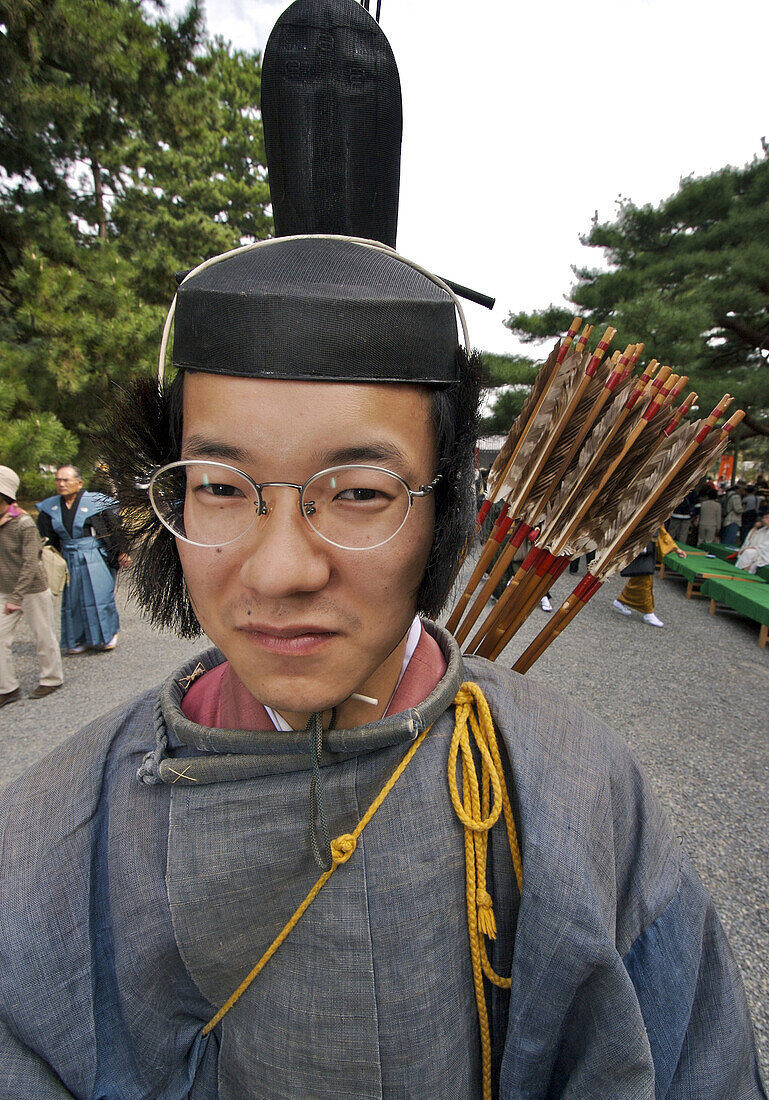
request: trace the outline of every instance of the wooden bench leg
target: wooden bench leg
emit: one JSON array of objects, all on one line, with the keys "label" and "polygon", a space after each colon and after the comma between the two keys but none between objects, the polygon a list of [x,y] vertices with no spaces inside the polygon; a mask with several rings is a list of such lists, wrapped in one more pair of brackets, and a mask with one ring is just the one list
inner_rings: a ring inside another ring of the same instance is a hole
[{"label": "wooden bench leg", "polygon": [[711,615],[715,615],[717,602],[714,598],[710,600],[709,612]]},{"label": "wooden bench leg", "polygon": [[765,647],[767,643],[767,639],[769,635],[769,626],[765,625],[760,626],[759,639],[759,643],[758,643],[761,648]]},{"label": "wooden bench leg", "polygon": [[659,569],[659,573],[660,579],[664,578],[665,572],[665,564],[663,560],[660,564]]},{"label": "wooden bench leg", "polygon": [[686,591],[686,598],[691,598],[693,591],[693,582],[689,581],[691,582],[687,582]]}]

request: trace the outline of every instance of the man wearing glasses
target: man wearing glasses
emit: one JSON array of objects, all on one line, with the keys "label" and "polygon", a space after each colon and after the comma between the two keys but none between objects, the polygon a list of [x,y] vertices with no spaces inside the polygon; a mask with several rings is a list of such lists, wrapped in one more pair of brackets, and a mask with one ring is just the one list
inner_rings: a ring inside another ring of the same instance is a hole
[{"label": "man wearing glasses", "polygon": [[[131,536],[137,594],[154,621],[192,637],[202,629],[214,644],[158,688],[96,722],[9,789],[0,818],[5,883],[0,925],[0,1096],[68,1097],[387,1100],[546,1097],[763,1097],[740,978],[710,902],[625,746],[563,699],[479,658],[464,661],[454,640],[435,623],[473,529],[473,462],[480,377],[454,292],[389,246],[336,233],[280,237],[209,260],[183,278],[173,311],[175,377],[170,386],[138,385],[117,410],[107,459]],[[474,800],[471,754],[463,732],[469,714],[484,734],[485,775]],[[370,36],[376,26],[361,6],[341,3],[331,7]],[[505,788],[509,794],[502,819],[483,841]]]},{"label": "man wearing glasses", "polygon": [[[198,623],[216,645],[128,708],[99,720],[11,789],[3,821],[6,883],[0,998],[7,1030],[0,1068],[28,1090],[4,1095],[160,1097],[465,1097],[575,1094],[618,1097],[668,1095],[763,1097],[744,994],[711,904],[623,746],[564,701],[486,662],[462,659],[452,638],[416,613],[436,613],[446,598],[471,516],[476,367],[457,342],[452,296],[400,258],[373,245],[311,238],[267,243],[189,275],[178,291],[174,348],[178,377],[160,395],[151,382],[129,396],[135,434],[109,457],[136,550],[139,595],[156,620],[192,634]],[[445,779],[461,681],[477,683],[492,709],[523,846],[522,890],[503,842],[493,841],[486,876],[498,930],[486,945],[490,965],[507,985],[484,998],[490,1035],[484,1056],[467,937],[465,847]],[[306,331],[276,364],[261,354],[279,334],[264,315],[274,308],[262,275],[278,266],[283,309],[305,317]],[[342,316],[350,332],[362,306],[374,355],[345,359],[334,321],[319,335],[322,318]],[[432,355],[411,356],[416,329],[431,336]],[[398,776],[363,832],[358,826],[393,776]],[[402,773],[399,767],[424,730],[430,730]],[[219,309],[201,341],[199,318]],[[372,318],[372,287],[387,306]],[[381,363],[404,377],[380,382]],[[245,326],[251,326],[250,353],[241,355]]]}]

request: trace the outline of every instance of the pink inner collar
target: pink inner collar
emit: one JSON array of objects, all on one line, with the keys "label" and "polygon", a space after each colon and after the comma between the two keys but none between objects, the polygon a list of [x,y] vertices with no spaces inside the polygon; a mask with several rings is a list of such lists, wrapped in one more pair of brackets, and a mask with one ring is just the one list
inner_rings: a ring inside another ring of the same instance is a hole
[{"label": "pink inner collar", "polygon": [[[273,725],[263,705],[255,699],[237,677],[229,663],[225,661],[202,676],[192,684],[181,703],[182,713],[190,720],[205,727],[217,729],[272,730]],[[419,642],[387,710],[386,715],[399,713],[419,705],[435,688],[445,673],[447,664],[439,645],[422,626]]]}]

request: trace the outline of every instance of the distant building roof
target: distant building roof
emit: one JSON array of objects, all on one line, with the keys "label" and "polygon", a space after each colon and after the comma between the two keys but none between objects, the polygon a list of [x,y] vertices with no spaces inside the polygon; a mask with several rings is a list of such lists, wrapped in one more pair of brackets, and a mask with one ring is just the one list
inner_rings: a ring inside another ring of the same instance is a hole
[{"label": "distant building roof", "polygon": [[477,438],[478,462],[478,468],[489,469],[505,441],[506,435],[489,435]]},{"label": "distant building roof", "polygon": [[493,450],[495,453],[499,451],[505,442],[506,435],[486,435],[478,438],[477,445],[480,450]]}]

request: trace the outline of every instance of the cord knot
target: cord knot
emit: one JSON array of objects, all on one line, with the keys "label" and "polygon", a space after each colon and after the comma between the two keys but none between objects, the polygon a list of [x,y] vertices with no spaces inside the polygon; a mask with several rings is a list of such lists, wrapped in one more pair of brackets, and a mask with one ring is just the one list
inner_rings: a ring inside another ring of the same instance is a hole
[{"label": "cord knot", "polygon": [[496,924],[492,899],[487,890],[482,886],[476,890],[476,903],[478,914],[478,925],[480,932],[490,939],[496,939]]},{"label": "cord knot", "polygon": [[334,865],[339,865],[347,862],[354,852],[357,845],[357,841],[354,835],[348,833],[340,836],[331,841],[331,854]]},{"label": "cord knot", "polygon": [[136,774],[138,781],[147,785],[153,785],[161,783],[160,764],[167,755],[168,751],[168,738],[160,699],[159,695],[153,711],[153,721],[155,736],[155,749],[145,754]]},{"label": "cord knot", "polygon": [[489,909],[492,908],[492,899],[490,895],[484,887],[480,887],[476,892],[476,903],[479,908]]},{"label": "cord knot", "polygon": [[474,694],[463,685],[462,685],[455,695],[454,702],[454,706],[471,706],[474,700]]}]

